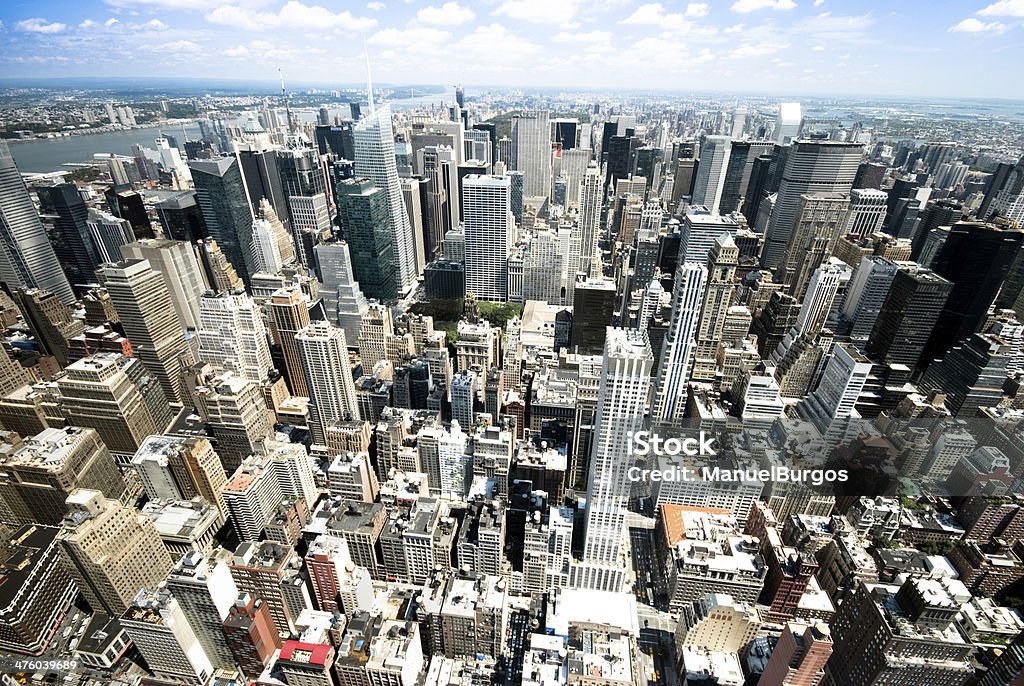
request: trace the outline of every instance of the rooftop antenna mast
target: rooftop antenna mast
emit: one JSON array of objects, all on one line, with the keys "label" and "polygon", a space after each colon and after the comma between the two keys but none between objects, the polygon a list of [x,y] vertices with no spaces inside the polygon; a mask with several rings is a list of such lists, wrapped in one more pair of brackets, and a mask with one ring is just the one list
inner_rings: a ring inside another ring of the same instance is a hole
[{"label": "rooftop antenna mast", "polygon": [[294,129],[290,109],[289,99],[287,95],[284,82],[282,69],[279,66],[279,74],[281,85],[281,94],[285,105],[288,128],[289,133],[294,133]]},{"label": "rooftop antenna mast", "polygon": [[364,52],[366,60],[367,76],[368,106],[371,114],[375,112],[375,106],[374,102],[372,81],[368,48],[366,47],[366,43],[364,40]]}]

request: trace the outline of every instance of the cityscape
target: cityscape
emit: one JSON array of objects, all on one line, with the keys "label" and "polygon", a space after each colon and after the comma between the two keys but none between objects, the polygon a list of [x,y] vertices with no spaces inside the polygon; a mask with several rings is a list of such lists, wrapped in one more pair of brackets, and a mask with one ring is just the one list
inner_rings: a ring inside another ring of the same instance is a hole
[{"label": "cityscape", "polygon": [[[1019,79],[1023,4],[1015,0],[904,8],[840,6],[832,0],[662,3],[557,0],[352,2],[140,0],[0,7],[0,606],[0,686],[1024,686],[1024,103],[1008,85]],[[905,34],[908,22],[950,46],[950,54]]]}]

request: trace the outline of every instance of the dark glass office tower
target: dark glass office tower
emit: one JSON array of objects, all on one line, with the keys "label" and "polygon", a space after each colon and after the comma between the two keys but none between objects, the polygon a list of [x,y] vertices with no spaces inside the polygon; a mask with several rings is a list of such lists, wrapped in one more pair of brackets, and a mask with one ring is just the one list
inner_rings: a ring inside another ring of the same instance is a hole
[{"label": "dark glass office tower", "polygon": [[189,163],[196,189],[197,201],[202,211],[207,229],[239,276],[248,286],[251,274],[255,271],[252,250],[253,237],[252,233],[253,215],[246,196],[241,174],[235,158],[223,157],[212,160],[194,161]]},{"label": "dark glass office tower", "polygon": [[638,139],[632,136],[612,136],[606,149],[607,157],[607,172],[605,184],[606,189],[610,184],[613,188],[615,183],[619,178],[627,178],[633,166],[633,157],[638,144]]},{"label": "dark glass office tower", "polygon": [[94,272],[100,261],[99,255],[90,236],[87,224],[88,208],[74,184],[66,183],[40,187],[36,189],[43,215],[53,215],[52,227],[48,232],[50,242],[70,283],[77,286],[98,283]]},{"label": "dark glass office tower", "polygon": [[746,195],[751,178],[755,161],[761,156],[769,156],[775,144],[768,142],[732,141],[730,154],[727,165],[721,198],[719,204],[719,214],[725,215],[739,209],[741,199]]},{"label": "dark glass office tower", "polygon": [[1024,239],[1024,231],[990,223],[962,220],[951,227],[950,234],[931,266],[934,271],[954,284],[948,299],[925,350],[921,366],[941,357],[953,346],[964,340],[980,328],[1007,275]]},{"label": "dark glass office tower", "polygon": [[353,122],[345,120],[338,125],[316,126],[314,133],[315,140],[319,154],[332,153],[342,158],[350,160],[354,159],[354,147]]},{"label": "dark glass office tower", "polygon": [[915,272],[901,270],[897,272],[884,302],[875,321],[875,325],[866,344],[866,351],[875,361],[890,364],[901,364],[915,368],[953,287],[952,283],[931,271],[923,269]]},{"label": "dark glass office tower", "polygon": [[366,178],[344,180],[338,187],[339,215],[343,236],[349,245],[354,276],[366,297],[388,302],[398,298],[395,275],[395,249],[386,194]]}]

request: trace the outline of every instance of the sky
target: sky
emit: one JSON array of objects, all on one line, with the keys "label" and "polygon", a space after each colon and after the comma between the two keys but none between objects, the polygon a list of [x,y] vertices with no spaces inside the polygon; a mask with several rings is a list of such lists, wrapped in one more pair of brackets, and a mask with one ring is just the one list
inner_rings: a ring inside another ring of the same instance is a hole
[{"label": "sky", "polygon": [[275,81],[279,67],[294,83],[350,84],[365,81],[365,52],[369,53],[375,83],[580,88],[635,88],[672,90],[955,97],[1024,98],[1024,0],[708,0],[700,2],[625,0],[375,0],[368,2],[321,0],[5,0],[0,3],[0,77],[208,77]]}]

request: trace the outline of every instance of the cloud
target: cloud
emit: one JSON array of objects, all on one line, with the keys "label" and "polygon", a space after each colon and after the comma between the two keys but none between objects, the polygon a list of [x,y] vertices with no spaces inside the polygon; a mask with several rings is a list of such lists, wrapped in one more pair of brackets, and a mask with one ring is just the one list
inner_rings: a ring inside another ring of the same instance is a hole
[{"label": "cloud", "polygon": [[177,10],[204,10],[223,5],[241,3],[250,9],[268,4],[269,0],[104,0],[106,4],[119,8],[143,7],[150,8],[163,8]]},{"label": "cloud", "polygon": [[800,32],[813,33],[824,33],[858,31],[869,27],[874,24],[874,20],[870,12],[863,15],[834,15],[830,12],[825,12],[797,21],[793,28]]},{"label": "cloud", "polygon": [[1003,33],[1010,27],[999,22],[995,22],[985,23],[975,18],[971,17],[963,20],[957,24],[949,28],[949,32],[972,33]]},{"label": "cloud", "polygon": [[238,58],[244,58],[251,55],[249,48],[243,45],[240,45],[224,50],[223,53],[226,57],[237,59]]},{"label": "cloud", "polygon": [[495,15],[502,15],[513,19],[535,23],[552,24],[563,24],[569,22],[575,15],[578,9],[578,0],[507,0],[491,13]]},{"label": "cloud", "polygon": [[730,57],[735,58],[743,58],[766,55],[776,53],[790,46],[787,44],[773,44],[759,43],[757,44],[744,44],[730,52]]},{"label": "cloud", "polygon": [[790,10],[797,6],[793,0],[737,0],[730,8],[732,11],[740,13],[747,13],[763,9],[784,10]]},{"label": "cloud", "polygon": [[649,3],[641,5],[628,17],[620,22],[624,24],[633,25],[651,25],[679,31],[692,30],[694,26],[686,17],[701,17],[706,15],[709,10],[709,5],[702,3],[690,3],[687,7],[686,13],[664,13],[662,3]]},{"label": "cloud", "polygon": [[404,29],[388,28],[377,32],[367,40],[368,44],[397,48],[407,52],[432,52],[448,42],[451,37],[449,32],[434,28],[419,27]]},{"label": "cloud", "polygon": [[158,19],[153,19],[147,22],[146,22],[139,27],[145,29],[157,31],[163,31],[168,29],[170,27],[168,25]]},{"label": "cloud", "polygon": [[339,29],[351,31],[358,31],[370,28],[377,24],[377,20],[366,17],[355,17],[348,10],[336,13],[317,5],[306,5],[296,0],[289,0],[277,13],[269,12],[254,12],[232,4],[217,7],[205,15],[206,20],[212,23],[225,25],[246,30],[255,31],[282,28],[309,29]]},{"label": "cloud", "polygon": [[1024,0],[1000,0],[997,2],[987,6],[977,12],[978,15],[985,16],[993,16],[1024,17]]},{"label": "cloud", "polygon": [[611,32],[596,30],[588,32],[560,32],[553,37],[553,41],[568,43],[592,43],[607,42],[611,40],[612,36]]},{"label": "cloud", "polygon": [[153,47],[153,49],[159,52],[186,53],[191,54],[199,53],[203,50],[197,43],[187,40],[180,40],[160,44]]},{"label": "cloud", "polygon": [[461,6],[455,1],[445,3],[439,7],[430,6],[420,9],[415,17],[421,22],[436,25],[456,26],[471,21],[475,18],[475,14],[470,8]]},{"label": "cloud", "polygon": [[46,19],[40,18],[30,18],[16,23],[15,28],[20,31],[31,33],[50,34],[60,33],[64,31],[68,28],[66,24],[57,22],[49,23]]},{"label": "cloud", "polygon": [[371,2],[366,5],[368,10],[374,11],[378,11],[382,10],[386,8],[385,4],[381,2]]},{"label": "cloud", "polygon": [[78,26],[79,29],[87,29],[98,26],[97,22],[89,19],[84,19]]},{"label": "cloud", "polygon": [[[463,56],[466,63],[479,60],[493,63],[496,46],[500,47],[509,54],[515,54],[521,57],[536,54],[539,50],[539,46],[511,32],[499,23],[491,24],[477,27],[473,32],[465,36],[453,46],[453,53]],[[509,64],[509,70],[519,68]]]}]

